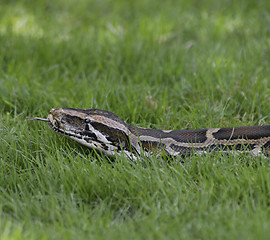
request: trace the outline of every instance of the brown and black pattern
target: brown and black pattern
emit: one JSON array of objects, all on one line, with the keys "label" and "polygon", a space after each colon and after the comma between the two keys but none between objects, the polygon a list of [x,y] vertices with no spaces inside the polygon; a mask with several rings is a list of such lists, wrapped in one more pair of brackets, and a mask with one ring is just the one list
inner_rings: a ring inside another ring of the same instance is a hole
[{"label": "brown and black pattern", "polygon": [[222,128],[217,132],[213,134],[214,137],[219,140],[225,139],[226,140],[233,140],[241,138],[246,139],[251,139],[255,140],[257,139],[266,138],[270,136],[270,129],[269,125],[265,125],[267,126],[250,126],[242,127],[226,128]]},{"label": "brown and black pattern", "polygon": [[150,129],[137,127],[127,124],[113,113],[107,111],[96,109],[55,108],[50,111],[47,119],[41,118],[30,118],[33,120],[37,120],[49,122],[49,126],[55,131],[63,134],[89,147],[95,148],[104,152],[110,155],[121,154],[121,152],[132,158],[136,158],[143,151],[149,155],[155,152],[165,152],[169,155],[173,155],[186,156],[195,153],[207,153],[215,151],[232,152],[251,152],[256,155],[264,153],[270,156],[270,125],[221,128],[198,129],[192,130],[168,130]]}]

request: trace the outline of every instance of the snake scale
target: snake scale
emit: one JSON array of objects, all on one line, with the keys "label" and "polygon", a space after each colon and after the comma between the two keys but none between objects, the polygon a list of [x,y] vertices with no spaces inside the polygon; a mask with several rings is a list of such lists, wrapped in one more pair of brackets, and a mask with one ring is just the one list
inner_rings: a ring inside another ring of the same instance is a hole
[{"label": "snake scale", "polygon": [[188,130],[161,130],[137,127],[127,124],[113,113],[107,111],[96,109],[55,108],[50,110],[47,118],[34,117],[29,120],[38,120],[48,122],[50,127],[56,132],[63,134],[86,146],[103,152],[109,155],[124,154],[130,158],[134,159],[143,154],[150,155],[156,152],[160,155],[164,153],[169,156],[186,156],[195,153],[200,154],[214,151],[231,152],[251,152],[256,155],[264,154],[270,156],[270,125],[220,128],[215,128]]}]

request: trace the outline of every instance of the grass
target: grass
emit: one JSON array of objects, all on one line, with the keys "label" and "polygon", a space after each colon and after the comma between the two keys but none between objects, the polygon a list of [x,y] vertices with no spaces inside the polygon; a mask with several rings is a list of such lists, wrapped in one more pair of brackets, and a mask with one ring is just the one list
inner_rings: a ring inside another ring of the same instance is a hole
[{"label": "grass", "polygon": [[239,157],[219,155],[191,156],[182,164],[164,164],[154,157],[140,163],[129,163],[126,158],[117,157],[112,164],[106,156],[92,152],[65,138],[55,134],[43,123],[25,121],[28,116],[46,117],[52,107],[98,108],[112,111],[128,123],[146,127],[169,129],[217,127],[264,124],[269,124],[270,79],[269,57],[270,39],[270,5],[267,0],[213,1],[157,1],[92,0],[18,1],[2,0],[0,4],[0,160],[0,225],[1,239],[161,239],[267,239],[270,233],[270,167],[268,162],[256,157],[244,156]]}]

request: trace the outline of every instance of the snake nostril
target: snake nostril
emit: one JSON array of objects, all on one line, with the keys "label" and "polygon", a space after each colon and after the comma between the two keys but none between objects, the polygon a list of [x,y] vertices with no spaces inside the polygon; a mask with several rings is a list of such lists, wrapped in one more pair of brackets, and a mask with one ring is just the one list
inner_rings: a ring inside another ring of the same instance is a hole
[{"label": "snake nostril", "polygon": [[52,108],[49,113],[50,114],[52,114],[55,110],[55,108]]}]

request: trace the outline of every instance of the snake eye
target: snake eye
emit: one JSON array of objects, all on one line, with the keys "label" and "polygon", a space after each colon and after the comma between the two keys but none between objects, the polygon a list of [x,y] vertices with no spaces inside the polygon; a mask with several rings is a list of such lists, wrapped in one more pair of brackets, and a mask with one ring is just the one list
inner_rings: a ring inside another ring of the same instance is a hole
[{"label": "snake eye", "polygon": [[90,119],[87,118],[83,121],[86,123],[90,123]]}]

